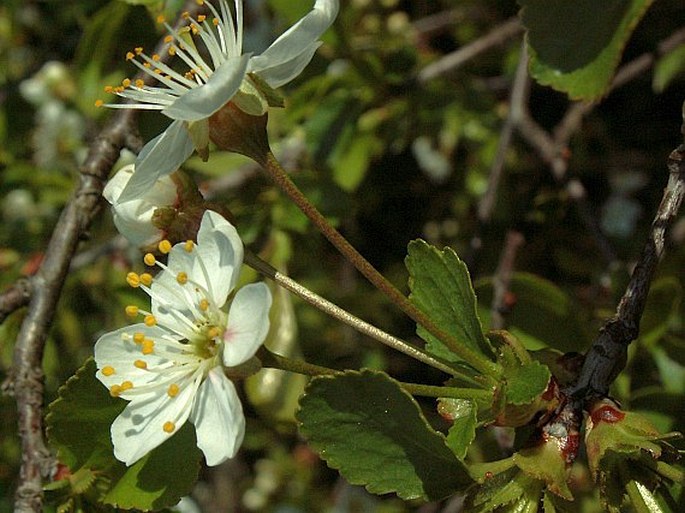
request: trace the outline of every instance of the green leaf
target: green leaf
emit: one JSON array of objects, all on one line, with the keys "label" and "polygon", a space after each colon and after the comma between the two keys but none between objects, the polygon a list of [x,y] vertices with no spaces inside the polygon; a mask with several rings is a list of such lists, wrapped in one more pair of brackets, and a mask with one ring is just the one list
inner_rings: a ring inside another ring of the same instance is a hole
[{"label": "green leaf", "polygon": [[[474,351],[490,358],[493,354],[490,343],[483,334],[482,326],[477,314],[476,298],[466,266],[449,247],[441,251],[421,239],[410,242],[405,263],[410,275],[409,284],[411,291],[410,300],[421,310],[440,328],[454,337]],[[426,331],[423,327],[419,326],[416,333],[427,342],[426,349],[432,354],[448,361],[461,361],[454,353],[439,340]]]},{"label": "green leaf", "polygon": [[685,74],[685,43],[680,45],[660,58],[655,65],[653,80],[653,88],[656,93],[662,93],[674,79]]},{"label": "green leaf", "polygon": [[92,357],[59,389],[59,398],[49,405],[46,420],[48,440],[56,448],[59,460],[65,464],[74,472],[84,466],[99,469],[108,467],[116,462],[113,456],[110,429],[111,423],[124,409],[126,402],[111,396],[105,387],[95,378],[96,366]]},{"label": "green leaf", "polygon": [[[574,351],[583,351],[591,342],[591,331],[586,328],[591,324],[581,314],[577,304],[562,290],[550,281],[530,273],[521,272],[513,274],[509,289],[511,294],[512,302],[507,313],[507,329],[525,344],[527,349],[538,349],[549,347],[565,352]],[[474,286],[481,305],[479,313],[484,324],[488,325],[490,321],[490,309],[484,305],[491,305],[493,294],[492,278],[475,281]]]},{"label": "green leaf", "polygon": [[476,435],[477,417],[477,408],[474,402],[469,400],[449,398],[440,398],[438,410],[443,417],[452,420],[453,424],[449,429],[446,441],[448,446],[461,461],[465,458],[468,448],[474,440]]},{"label": "green leaf", "polygon": [[550,380],[551,374],[547,366],[536,361],[520,366],[510,372],[505,371],[507,381],[506,394],[506,400],[507,404],[518,405],[530,404],[541,396],[546,390]]},{"label": "green leaf", "polygon": [[373,157],[383,151],[383,142],[374,133],[361,133],[354,129],[349,130],[350,136],[348,141],[338,143],[330,157],[329,162],[333,170],[333,178],[336,184],[346,191],[353,193],[365,177],[370,164]]},{"label": "green leaf", "polygon": [[85,466],[97,471],[98,476],[105,480],[102,502],[126,509],[157,510],[175,505],[181,497],[189,493],[197,479],[201,454],[197,447],[193,426],[188,422],[167,441],[129,468],[114,458],[109,427],[126,405],[125,401],[111,397],[107,389],[95,377],[96,365],[91,357],[59,391],[59,398],[49,406],[49,413],[46,420],[49,440],[53,446],[57,447],[59,459],[74,472]]},{"label": "green leaf", "polygon": [[592,0],[518,0],[522,8],[521,15],[523,23],[527,30],[527,37],[530,59],[530,71],[534,78],[541,83],[567,93],[573,99],[593,100],[602,96],[608,89],[625,46],[632,32],[654,0],[606,0],[599,2]]},{"label": "green leaf", "polygon": [[350,371],[340,375],[319,377],[312,380],[300,402],[300,409],[297,415],[301,431],[330,467],[337,469],[350,483],[365,485],[369,492],[381,494],[394,492],[403,499],[423,498],[427,500],[435,500],[446,497],[469,486],[472,481],[465,467],[445,444],[445,438],[430,427],[414,399],[402,389],[397,382],[381,372],[364,370],[360,372]]}]

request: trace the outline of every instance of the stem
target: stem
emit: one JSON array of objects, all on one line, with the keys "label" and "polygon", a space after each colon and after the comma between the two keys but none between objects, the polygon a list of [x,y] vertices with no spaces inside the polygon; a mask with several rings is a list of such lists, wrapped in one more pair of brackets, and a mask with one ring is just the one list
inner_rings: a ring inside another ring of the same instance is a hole
[{"label": "stem", "polygon": [[[408,383],[398,381],[402,388],[412,395],[439,398],[454,398],[472,400],[491,404],[493,396],[491,391],[466,388],[447,387]],[[344,374],[344,371],[340,371],[298,360],[294,360],[274,353],[262,346],[257,355],[265,368],[274,368],[309,376],[328,376]]]},{"label": "stem", "polygon": [[453,337],[438,327],[405,296],[384,277],[334,228],[327,221],[314,205],[303,194],[286,173],[270,150],[265,157],[259,162],[285,194],[291,199],[319,230],[336,248],[344,256],[378,289],[382,292],[410,318],[444,343],[455,354],[494,383],[498,382],[501,374],[501,367],[484,356],[470,349]]},{"label": "stem", "polygon": [[351,314],[333,303],[321,297],[277,270],[254,254],[246,252],[244,259],[246,264],[274,281],[280,286],[293,293],[313,306],[362,333],[404,354],[444,372],[470,382],[480,388],[484,385],[467,375],[462,374],[457,370],[433,357],[411,344],[391,335]]}]

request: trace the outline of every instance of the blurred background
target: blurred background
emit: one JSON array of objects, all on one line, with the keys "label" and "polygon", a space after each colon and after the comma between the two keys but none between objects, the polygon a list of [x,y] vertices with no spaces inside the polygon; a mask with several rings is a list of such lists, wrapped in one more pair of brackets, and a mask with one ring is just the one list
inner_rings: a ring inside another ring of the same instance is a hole
[{"label": "blurred background", "polygon": [[[685,8],[680,0],[659,0],[638,26],[623,55],[624,64],[648,53],[654,62],[596,105],[582,107],[577,123],[567,124],[569,109],[581,109],[562,94],[519,77],[523,31],[516,20],[517,3],[503,0],[347,0],[309,68],[283,91],[287,108],[269,111],[271,146],[298,185],[339,230],[391,281],[407,292],[406,244],[416,238],[455,249],[471,269],[484,325],[506,326],[531,349],[553,348],[563,352],[586,350],[604,319],[612,314],[641,249],[667,179],[666,157],[680,142],[685,83],[683,43],[662,55],[658,45],[682,28]],[[154,20],[161,11],[173,20],[184,2],[149,0],[5,0],[0,7],[0,290],[37,270],[56,220],[78,181],[79,164],[112,111],[94,107],[106,84],[117,84],[135,71],[123,56],[134,47],[152,48],[163,34]],[[305,379],[271,370],[250,379],[243,388],[249,430],[240,456],[224,465],[204,472],[188,507],[208,511],[320,512],[458,512],[459,498],[433,504],[405,503],[394,497],[375,497],[345,483],[298,437],[292,416]],[[312,290],[392,334],[416,342],[415,326],[346,263],[255,165],[241,156],[214,152],[206,164],[195,156],[185,166],[205,196],[229,209],[246,244]],[[145,304],[145,297],[126,285],[125,273],[142,267],[140,253],[118,237],[107,208],[103,209],[73,262],[44,355],[47,405],[60,387],[90,355],[97,336],[126,324],[125,304]],[[624,407],[645,412],[661,430],[685,429],[685,320],[682,298],[685,275],[685,220],[681,215],[667,241],[667,253],[653,284],[639,339],[632,347],[627,369],[616,382],[612,394]],[[272,348],[330,368],[381,368],[399,380],[441,383],[442,375],[371,341],[284,293],[278,293],[279,319],[289,327],[271,335]],[[312,7],[304,0],[246,0],[246,49],[258,52]],[[10,511],[21,457],[14,400],[2,394],[0,398],[0,512]],[[514,83],[524,92],[515,100],[529,124],[560,144],[551,159],[527,130],[508,130]],[[20,309],[0,324],[0,381],[12,364],[13,343],[25,312]],[[513,251],[511,284],[492,315],[493,277],[506,250]],[[594,512],[590,479],[580,462],[574,489],[581,491],[577,511]],[[501,456],[501,432],[486,432],[474,450],[474,459]],[[146,142],[167,126],[165,117],[146,112],[139,117],[139,132]],[[443,427],[432,400],[421,402],[435,427]],[[123,151],[116,169],[134,160],[134,155]],[[475,49],[456,63],[449,57],[465,49]]]}]

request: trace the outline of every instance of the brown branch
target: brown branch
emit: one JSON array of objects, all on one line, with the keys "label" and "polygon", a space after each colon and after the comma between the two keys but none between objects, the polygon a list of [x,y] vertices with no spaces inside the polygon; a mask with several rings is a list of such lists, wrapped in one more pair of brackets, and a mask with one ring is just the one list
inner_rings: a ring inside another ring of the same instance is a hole
[{"label": "brown branch", "polygon": [[[650,230],[649,236],[638,262],[633,271],[630,281],[613,317],[607,320],[587,354],[576,384],[568,391],[568,395],[587,401],[607,395],[610,385],[625,366],[628,346],[638,336],[640,319],[644,310],[652,278],[665,249],[666,232],[674,222],[685,194],[685,143],[674,150],[670,155],[667,162],[669,177],[663,196]],[[685,122],[682,132],[685,136]]]},{"label": "brown branch", "polygon": [[29,304],[32,292],[32,285],[30,279],[25,278],[21,278],[0,294],[0,325],[4,322],[7,317],[15,311]]},{"label": "brown branch", "polygon": [[494,276],[493,283],[493,298],[491,308],[491,319],[490,328],[494,330],[504,329],[505,325],[505,315],[508,310],[506,303],[506,297],[509,290],[514,267],[518,251],[525,242],[523,235],[519,232],[513,231],[509,231],[507,234],[504,248],[501,254],[497,269]]},{"label": "brown branch", "polygon": [[428,65],[421,70],[418,75],[418,82],[425,83],[437,77],[453,71],[467,62],[484,52],[495,46],[501,45],[509,39],[520,33],[523,29],[518,17],[512,17],[483,36],[472,42]]}]

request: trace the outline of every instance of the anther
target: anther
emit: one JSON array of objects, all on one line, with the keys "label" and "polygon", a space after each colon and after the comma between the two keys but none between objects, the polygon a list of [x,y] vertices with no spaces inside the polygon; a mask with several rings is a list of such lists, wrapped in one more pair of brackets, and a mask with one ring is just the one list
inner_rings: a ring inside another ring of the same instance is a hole
[{"label": "anther", "polygon": [[152,56],[152,60],[156,62],[160,61],[161,57],[157,54],[153,54]]},{"label": "anther", "polygon": [[212,326],[208,331],[208,336],[212,339],[216,338],[217,337],[221,334],[221,330],[217,327],[216,326]]},{"label": "anther", "polygon": [[113,397],[119,397],[120,393],[121,393],[122,389],[120,385],[114,384],[109,388],[110,394]]},{"label": "anther", "polygon": [[134,53],[129,51],[129,52],[126,53],[126,60],[129,61],[133,59],[134,59],[135,55]]},{"label": "anther", "polygon": [[145,338],[144,334],[140,332],[136,332],[135,334],[134,332],[133,339],[134,343],[138,344],[142,344],[145,339]]},{"label": "anther", "polygon": [[141,351],[144,355],[148,355],[153,353],[154,347],[154,341],[150,339],[146,339],[142,342],[142,346]]},{"label": "anther", "polygon": [[112,93],[114,90],[113,86],[109,85],[106,85],[104,88],[104,92],[108,93]]},{"label": "anther", "polygon": [[143,50],[143,47],[136,47],[134,50],[136,54],[137,55],[138,55],[142,54]]},{"label": "anther", "polygon": [[213,18],[212,22],[214,26],[218,26],[219,24],[219,19],[215,17],[216,18]]},{"label": "anther", "polygon": [[171,250],[172,246],[170,242],[167,240],[161,240],[158,246],[159,251],[163,254],[168,254]]},{"label": "anther", "polygon": [[164,42],[168,44],[169,43],[173,42],[173,36],[169,35],[168,35],[164,38]]},{"label": "anther", "polygon": [[130,87],[131,83],[131,81],[129,78],[125,78],[122,82],[122,86],[126,88]]},{"label": "anther", "polygon": [[188,277],[187,273],[181,271],[181,272],[178,273],[176,278],[178,283],[182,285],[186,284],[188,281]]},{"label": "anther", "polygon": [[161,24],[165,23],[166,20],[164,16],[163,15],[159,15],[156,20],[157,22],[157,23]]},{"label": "anther", "polygon": [[125,311],[128,316],[133,317],[137,316],[139,312],[139,308],[137,306],[133,305],[130,305],[126,306]]},{"label": "anther", "polygon": [[101,371],[103,375],[108,377],[114,374],[115,374],[115,369],[111,366],[104,366]]},{"label": "anther", "polygon": [[139,88],[143,88],[144,86],[145,85],[143,80],[141,79],[136,79],[135,84],[135,86]]},{"label": "anther", "polygon": [[147,368],[147,364],[145,361],[141,360],[135,360],[134,362],[134,366],[139,369],[146,370]]},{"label": "anther", "polygon": [[168,388],[167,393],[170,397],[174,397],[177,396],[180,390],[179,386],[176,384],[170,384]]},{"label": "anther", "polygon": [[194,242],[191,240],[187,240],[184,245],[184,247],[185,251],[191,253],[194,247]]},{"label": "anther", "polygon": [[155,256],[151,253],[147,253],[144,257],[143,261],[146,265],[150,266],[154,266],[156,262],[156,260]]},{"label": "anther", "polygon": [[140,275],[140,282],[144,285],[149,287],[152,283],[153,279],[152,275],[148,273],[144,273]]},{"label": "anther", "polygon": [[121,392],[123,392],[133,388],[133,386],[134,386],[132,382],[128,380],[125,381],[120,384],[120,388]]},{"label": "anther", "polygon": [[149,314],[144,317],[144,322],[146,326],[151,327],[157,325],[157,321],[153,314]]},{"label": "anther", "polygon": [[166,421],[163,426],[163,430],[167,433],[173,433],[175,429],[175,425],[173,422],[169,421]]},{"label": "anther", "polygon": [[103,103],[104,104],[103,100],[100,99],[96,100],[95,103],[94,103],[96,107],[102,107]]},{"label": "anther", "polygon": [[199,309],[204,312],[208,310],[210,304],[208,300],[206,299],[201,299],[199,303]]},{"label": "anther", "polygon": [[206,18],[206,15],[198,15],[197,20],[200,23],[204,22]]},{"label": "anther", "polygon": [[126,277],[126,280],[129,286],[136,288],[140,286],[141,280],[140,276],[137,273],[133,272],[129,272]]}]

